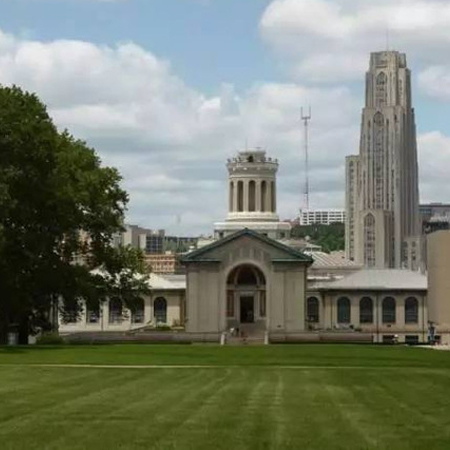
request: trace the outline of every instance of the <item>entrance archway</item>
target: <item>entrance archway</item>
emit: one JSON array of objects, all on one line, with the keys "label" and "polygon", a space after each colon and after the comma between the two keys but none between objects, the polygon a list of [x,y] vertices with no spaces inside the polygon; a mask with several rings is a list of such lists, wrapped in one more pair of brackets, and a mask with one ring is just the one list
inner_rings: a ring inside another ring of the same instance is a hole
[{"label": "entrance archway", "polygon": [[232,270],[228,276],[227,283],[227,306],[226,310],[228,325],[231,327],[240,324],[265,323],[266,315],[266,279],[262,271],[256,266],[249,264],[242,264]]}]

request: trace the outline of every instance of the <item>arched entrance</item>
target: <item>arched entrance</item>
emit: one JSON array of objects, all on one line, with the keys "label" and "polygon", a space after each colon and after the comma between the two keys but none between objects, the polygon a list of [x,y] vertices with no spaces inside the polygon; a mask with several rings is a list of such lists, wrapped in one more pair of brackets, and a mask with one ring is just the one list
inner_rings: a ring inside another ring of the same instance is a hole
[{"label": "arched entrance", "polygon": [[262,271],[258,268],[250,264],[243,264],[233,269],[228,276],[227,283],[227,303],[226,307],[227,321],[229,328],[241,324],[251,324],[256,323],[265,326],[266,314],[266,280]]}]

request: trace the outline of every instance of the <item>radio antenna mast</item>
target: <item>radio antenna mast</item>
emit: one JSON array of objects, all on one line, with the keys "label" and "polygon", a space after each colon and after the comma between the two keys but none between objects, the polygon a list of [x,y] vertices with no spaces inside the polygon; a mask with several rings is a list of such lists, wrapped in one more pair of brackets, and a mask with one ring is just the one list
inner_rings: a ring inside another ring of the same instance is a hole
[{"label": "radio antenna mast", "polygon": [[301,119],[304,125],[304,139],[305,177],[304,203],[304,210],[308,211],[309,209],[309,149],[309,137],[308,133],[309,129],[309,122],[311,119],[311,108],[310,106],[308,114],[304,114],[303,107],[301,109]]}]

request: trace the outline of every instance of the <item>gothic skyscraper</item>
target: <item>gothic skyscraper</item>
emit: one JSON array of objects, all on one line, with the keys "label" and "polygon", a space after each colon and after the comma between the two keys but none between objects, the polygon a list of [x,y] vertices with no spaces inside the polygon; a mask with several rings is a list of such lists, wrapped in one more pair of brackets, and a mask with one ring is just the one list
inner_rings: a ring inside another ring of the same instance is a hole
[{"label": "gothic skyscraper", "polygon": [[349,156],[346,160],[346,207],[347,211],[346,242],[346,252],[348,257],[368,267],[379,268],[401,268],[403,264],[405,241],[419,235],[419,224],[418,205],[419,201],[417,151],[415,121],[411,97],[411,73],[406,64],[406,55],[395,51],[371,53],[370,68],[366,75],[366,98],[362,116],[360,146],[359,156]]}]

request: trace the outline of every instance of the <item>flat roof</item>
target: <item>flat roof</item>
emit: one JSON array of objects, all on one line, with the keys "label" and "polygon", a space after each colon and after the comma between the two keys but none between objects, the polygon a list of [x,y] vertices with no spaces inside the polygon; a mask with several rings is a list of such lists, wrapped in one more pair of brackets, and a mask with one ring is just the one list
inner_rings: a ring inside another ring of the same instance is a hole
[{"label": "flat roof", "polygon": [[339,280],[322,285],[320,288],[326,290],[404,290],[408,291],[415,290],[427,290],[428,286],[427,275],[422,273],[408,270],[394,269],[362,269]]}]

